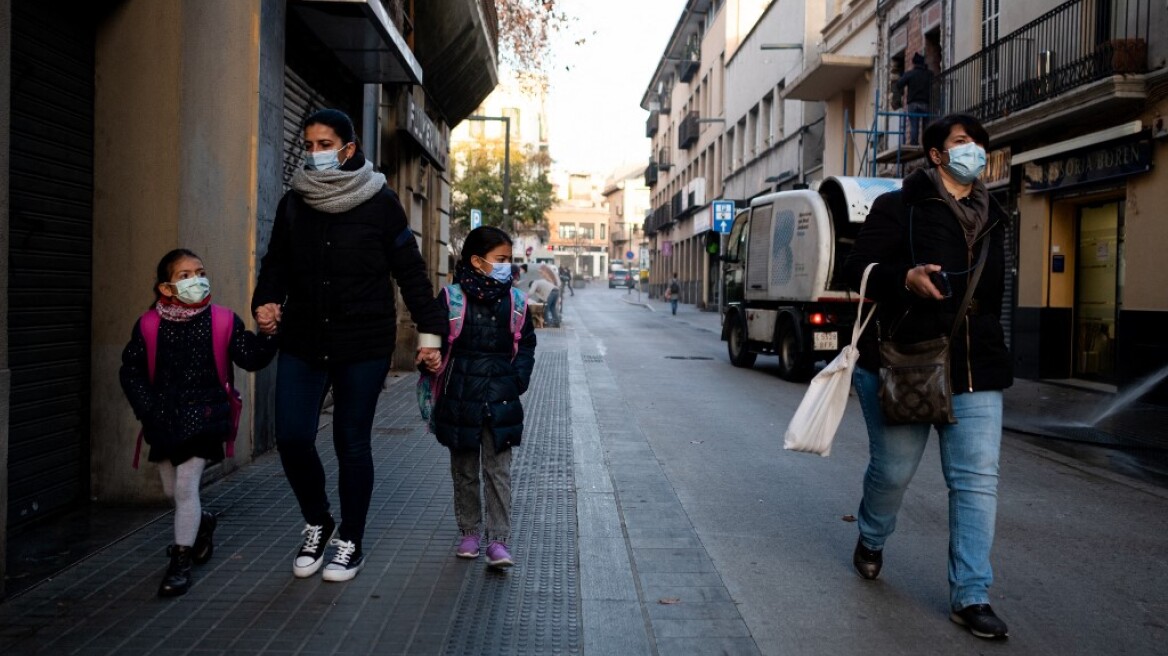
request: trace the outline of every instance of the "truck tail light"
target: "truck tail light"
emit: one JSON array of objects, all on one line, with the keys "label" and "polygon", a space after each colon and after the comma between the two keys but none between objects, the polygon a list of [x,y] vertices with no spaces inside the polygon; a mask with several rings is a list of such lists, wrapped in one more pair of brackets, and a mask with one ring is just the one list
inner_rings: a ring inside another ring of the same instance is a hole
[{"label": "truck tail light", "polygon": [[819,312],[815,312],[810,315],[810,323],[813,325],[825,325],[827,318],[825,314]]}]

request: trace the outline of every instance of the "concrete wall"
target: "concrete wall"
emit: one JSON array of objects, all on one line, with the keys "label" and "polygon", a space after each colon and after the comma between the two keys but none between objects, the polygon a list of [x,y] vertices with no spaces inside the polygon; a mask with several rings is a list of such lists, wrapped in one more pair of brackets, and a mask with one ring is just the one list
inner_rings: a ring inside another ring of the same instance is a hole
[{"label": "concrete wall", "polygon": [[[10,83],[11,39],[11,0],[0,0],[0,299],[8,299],[9,211]],[[8,304],[5,300],[0,306],[0,595],[4,594],[4,582],[6,573],[7,551],[8,465],[9,436],[10,374],[8,351]]]},{"label": "concrete wall", "polygon": [[[1153,157],[1154,167],[1151,172],[1136,176],[1128,179],[1125,211],[1124,272],[1123,310],[1145,310],[1168,311],[1168,293],[1165,289],[1163,268],[1164,248],[1168,241],[1168,222],[1163,209],[1168,207],[1168,139],[1153,141]],[[1162,99],[1157,106],[1147,108],[1141,119],[1150,126],[1157,116],[1168,116],[1168,99]]]},{"label": "concrete wall", "polygon": [[[92,413],[92,494],[99,501],[139,501],[160,496],[160,488],[148,465],[144,474],[127,475],[138,425],[116,382],[121,352],[136,317],[149,305],[156,261],[167,251],[180,245],[201,254],[211,276],[215,301],[246,315],[255,273],[258,192],[259,70],[260,0],[126,0],[98,31],[96,50],[95,143]],[[251,376],[239,374],[235,382],[246,399],[237,459],[244,462],[251,452]]]}]

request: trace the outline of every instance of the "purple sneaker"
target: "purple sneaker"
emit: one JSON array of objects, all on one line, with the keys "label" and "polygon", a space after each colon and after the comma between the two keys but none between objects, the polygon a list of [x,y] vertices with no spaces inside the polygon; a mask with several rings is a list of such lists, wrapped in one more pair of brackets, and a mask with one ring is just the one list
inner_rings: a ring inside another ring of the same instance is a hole
[{"label": "purple sneaker", "polygon": [[486,552],[487,565],[494,568],[507,568],[513,566],[514,562],[506,545],[502,542],[494,541],[488,545]]},{"label": "purple sneaker", "polygon": [[479,556],[480,538],[476,535],[471,534],[463,536],[456,551],[456,556],[460,558],[474,559]]}]

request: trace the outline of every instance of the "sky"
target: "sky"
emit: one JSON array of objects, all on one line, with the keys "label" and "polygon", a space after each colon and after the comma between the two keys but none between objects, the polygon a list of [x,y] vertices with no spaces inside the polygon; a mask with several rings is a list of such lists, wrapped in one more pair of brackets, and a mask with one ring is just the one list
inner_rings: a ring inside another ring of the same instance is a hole
[{"label": "sky", "polygon": [[549,148],[557,169],[569,172],[590,172],[605,175],[628,164],[649,162],[650,142],[645,136],[646,111],[640,109],[640,102],[685,5],[686,0],[560,0],[556,6],[575,19],[568,29],[556,37],[554,45],[548,102]]}]

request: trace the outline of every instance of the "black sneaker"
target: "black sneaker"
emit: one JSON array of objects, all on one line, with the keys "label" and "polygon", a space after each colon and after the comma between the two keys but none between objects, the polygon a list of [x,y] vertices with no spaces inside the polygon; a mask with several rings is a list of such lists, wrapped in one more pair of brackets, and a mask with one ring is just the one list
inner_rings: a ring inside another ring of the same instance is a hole
[{"label": "black sneaker", "polygon": [[967,628],[976,637],[987,639],[999,639],[1008,637],[1008,626],[994,612],[989,604],[974,604],[961,609],[952,611],[950,617],[952,621]]},{"label": "black sneaker", "polygon": [[209,561],[214,552],[213,535],[217,525],[217,517],[214,513],[207,511],[203,511],[200,524],[194,544],[192,556],[192,562],[197,565],[202,565]]},{"label": "black sneaker", "polygon": [[862,542],[862,538],[857,540],[853,556],[853,564],[858,574],[863,578],[867,580],[874,580],[879,576],[882,566],[882,551],[871,550],[865,547]]},{"label": "black sneaker", "polygon": [[322,576],[323,580],[335,582],[348,581],[355,577],[363,566],[364,556],[357,543],[340,539],[334,539],[330,541],[330,545],[335,547],[336,551],[331,561],[325,566]]},{"label": "black sneaker", "polygon": [[336,523],[330,516],[324,524],[320,525],[306,524],[302,532],[305,537],[301,548],[294,561],[293,570],[294,575],[299,578],[304,578],[314,575],[320,568],[323,563],[325,547],[332,538],[336,531]]}]

